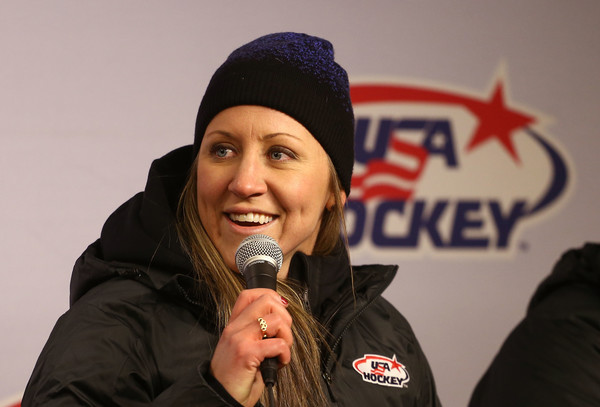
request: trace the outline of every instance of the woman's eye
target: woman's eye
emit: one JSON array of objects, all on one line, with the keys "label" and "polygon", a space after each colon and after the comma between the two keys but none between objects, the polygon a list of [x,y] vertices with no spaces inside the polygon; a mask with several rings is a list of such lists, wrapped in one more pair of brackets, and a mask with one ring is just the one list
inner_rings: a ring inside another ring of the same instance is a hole
[{"label": "woman's eye", "polygon": [[219,157],[226,157],[228,152],[228,149],[221,147],[216,150],[216,155]]},{"label": "woman's eye", "polygon": [[291,159],[295,158],[295,156],[290,150],[282,148],[274,148],[276,149],[272,149],[269,153],[271,159],[278,161],[282,161]]},{"label": "woman's eye", "polygon": [[233,149],[227,146],[221,145],[216,145],[211,149],[211,153],[218,158],[226,158],[232,154],[233,153]]}]

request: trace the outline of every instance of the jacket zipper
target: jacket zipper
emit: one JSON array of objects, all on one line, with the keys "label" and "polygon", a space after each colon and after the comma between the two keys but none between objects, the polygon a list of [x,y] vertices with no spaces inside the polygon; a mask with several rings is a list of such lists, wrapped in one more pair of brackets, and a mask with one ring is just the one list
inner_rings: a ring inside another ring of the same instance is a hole
[{"label": "jacket zipper", "polygon": [[[332,380],[330,373],[334,353],[342,338],[351,326],[374,301],[378,298],[389,284],[387,284],[382,284],[382,286],[364,306],[354,314],[354,315],[346,324],[340,333],[336,338],[334,342],[326,362],[324,366],[324,370],[322,376],[326,383],[331,399],[336,402],[331,388]],[[329,319],[328,323],[332,321],[341,308],[341,304]]]}]

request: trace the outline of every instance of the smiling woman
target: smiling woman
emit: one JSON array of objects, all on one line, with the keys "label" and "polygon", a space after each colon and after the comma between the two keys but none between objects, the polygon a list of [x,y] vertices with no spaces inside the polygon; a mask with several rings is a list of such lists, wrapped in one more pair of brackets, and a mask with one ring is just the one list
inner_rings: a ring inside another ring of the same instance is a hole
[{"label": "smiling woman", "polygon": [[[264,36],[235,50],[212,77],[198,111],[194,144],[174,151],[153,162],[145,189],[114,212],[105,223],[101,237],[82,254],[73,271],[70,309],[57,323],[39,359],[26,390],[22,405],[115,405],[290,406],[439,406],[430,367],[406,319],[380,296],[396,274],[396,266],[350,266],[342,211],[350,191],[353,162],[354,121],[346,72],[334,61],[333,48],[328,41],[304,34],[280,33]],[[236,249],[246,237],[264,234],[281,248],[283,259],[276,289],[247,288],[235,262]],[[274,397],[268,398],[260,371],[261,362],[274,358],[279,363]]]},{"label": "smiling woman", "polygon": [[[197,212],[211,240],[219,252],[223,254],[227,266],[235,270],[234,250],[246,236],[258,233],[267,234],[277,240],[284,254],[284,263],[279,273],[283,279],[287,276],[290,260],[298,250],[311,255],[317,238],[324,209],[330,209],[336,204],[329,177],[323,177],[328,171],[328,161],[326,152],[312,135],[297,121],[281,112],[263,106],[236,106],[220,112],[209,124],[201,144],[197,160]],[[345,195],[339,199],[345,202]]]},{"label": "smiling woman", "polygon": [[[190,256],[196,264],[196,269],[209,271],[203,279],[216,287],[210,291],[216,293],[221,324],[225,326],[242,288],[240,276],[229,272],[236,268],[234,255],[240,242],[248,236],[261,233],[275,238],[282,250],[284,261],[278,274],[280,290],[284,297],[292,299],[288,304],[288,312],[294,316],[293,334],[297,343],[291,349],[290,368],[279,373],[279,398],[294,400],[297,394],[308,393],[309,405],[322,405],[326,398],[313,384],[320,381],[318,370],[295,368],[298,363],[308,366],[319,366],[319,336],[306,336],[303,332],[319,332],[318,324],[306,311],[295,305],[303,302],[298,293],[303,291],[285,282],[293,255],[298,251],[311,255],[315,248],[328,255],[340,242],[340,227],[343,223],[343,206],[346,196],[340,185],[334,168],[324,149],[304,126],[288,115],[267,107],[242,105],[225,109],[216,115],[207,128],[182,198],[183,219],[180,225],[184,242],[188,242]],[[233,384],[240,385],[239,373],[244,367],[232,369],[240,359],[227,347],[217,345],[210,370],[233,395]],[[205,267],[206,257],[213,257],[218,264],[222,258],[225,264],[221,267]],[[214,247],[213,256],[199,256],[204,247]],[[247,378],[254,380],[254,373]],[[316,245],[319,235],[321,243]]]}]

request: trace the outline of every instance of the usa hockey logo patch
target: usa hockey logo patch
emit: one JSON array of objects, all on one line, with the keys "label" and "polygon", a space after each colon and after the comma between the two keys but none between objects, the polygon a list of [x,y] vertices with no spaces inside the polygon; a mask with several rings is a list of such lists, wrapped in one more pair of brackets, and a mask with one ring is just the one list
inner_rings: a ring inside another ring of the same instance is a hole
[{"label": "usa hockey logo patch", "polygon": [[356,359],[353,363],[354,369],[362,376],[363,380],[370,383],[384,386],[401,388],[406,387],[410,379],[409,373],[405,366],[397,361],[395,354],[391,359],[385,356],[370,354],[365,354],[362,358]]}]

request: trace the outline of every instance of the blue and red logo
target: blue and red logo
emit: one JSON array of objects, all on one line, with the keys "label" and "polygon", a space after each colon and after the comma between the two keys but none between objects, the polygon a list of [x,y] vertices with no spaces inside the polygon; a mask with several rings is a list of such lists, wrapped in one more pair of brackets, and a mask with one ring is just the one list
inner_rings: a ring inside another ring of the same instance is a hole
[{"label": "blue and red logo", "polygon": [[356,120],[356,160],[351,193],[346,212],[350,245],[355,252],[365,249],[413,249],[419,252],[437,253],[461,251],[510,252],[515,246],[516,235],[530,220],[539,219],[567,197],[572,175],[564,151],[546,135],[537,130],[542,117],[528,109],[511,107],[507,100],[506,80],[500,74],[495,80],[488,95],[475,95],[433,87],[409,85],[390,81],[352,83],[351,90]]},{"label": "blue and red logo", "polygon": [[362,358],[356,359],[353,363],[354,370],[362,376],[363,381],[384,386],[401,388],[406,387],[410,379],[409,374],[405,366],[397,361],[395,354],[391,359],[384,356],[372,354],[365,354]]}]

